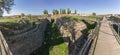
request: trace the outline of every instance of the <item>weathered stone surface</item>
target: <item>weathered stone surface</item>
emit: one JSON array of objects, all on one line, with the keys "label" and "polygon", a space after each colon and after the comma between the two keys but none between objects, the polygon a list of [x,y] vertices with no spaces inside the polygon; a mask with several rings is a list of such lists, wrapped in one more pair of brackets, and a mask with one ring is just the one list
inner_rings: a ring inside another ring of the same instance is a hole
[{"label": "weathered stone surface", "polygon": [[[82,22],[77,22],[69,21],[65,19],[60,19],[56,21],[57,23],[58,28],[63,36],[64,37],[70,37],[72,40],[71,36],[72,37],[73,34],[75,37],[75,39],[76,41],[79,37],[80,39],[81,34],[82,35],[81,31],[86,28],[86,25]],[[72,33],[74,32],[75,34]]]},{"label": "weathered stone surface", "polygon": [[23,30],[18,30],[12,31],[14,35],[15,34],[19,34],[28,30],[32,28],[33,28],[33,24],[31,23],[26,25],[28,26],[22,29]]},{"label": "weathered stone surface", "polygon": [[35,28],[34,29],[24,33],[13,36],[10,36],[6,38],[8,44],[11,50],[14,55],[28,55],[35,50],[41,46],[43,41],[44,41],[44,32],[48,23],[49,22],[45,19],[46,20],[42,20],[40,25],[39,25]]}]

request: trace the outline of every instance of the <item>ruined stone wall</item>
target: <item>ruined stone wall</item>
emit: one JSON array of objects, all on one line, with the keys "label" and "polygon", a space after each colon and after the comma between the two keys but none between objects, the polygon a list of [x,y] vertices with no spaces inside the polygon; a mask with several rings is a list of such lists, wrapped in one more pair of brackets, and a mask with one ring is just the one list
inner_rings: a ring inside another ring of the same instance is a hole
[{"label": "ruined stone wall", "polygon": [[[82,34],[82,32],[80,32],[86,28],[86,25],[82,22],[77,22],[71,21],[64,19],[58,19],[60,20],[56,20],[58,28],[63,36],[64,37],[70,37],[72,39],[71,37],[74,35],[76,41],[78,39],[78,37],[79,39]],[[73,34],[74,31],[75,34]]]},{"label": "ruined stone wall", "polygon": [[[65,42],[66,41],[68,45],[68,55],[76,55],[78,50],[80,50],[79,46],[80,47],[81,47],[83,42],[84,42],[83,39],[83,34],[85,33],[81,32],[87,28],[87,27],[82,21],[80,22],[71,21],[66,19],[60,19],[56,20],[58,28],[60,31],[60,32],[64,38]],[[85,37],[85,36],[84,35],[84,37]]]},{"label": "ruined stone wall", "polygon": [[39,25],[35,28],[34,29],[24,33],[13,36],[8,36],[6,39],[7,42],[11,50],[14,55],[28,55],[35,50],[41,46],[44,39],[44,32],[48,23],[48,20],[44,19],[46,20],[42,20],[40,25]]}]

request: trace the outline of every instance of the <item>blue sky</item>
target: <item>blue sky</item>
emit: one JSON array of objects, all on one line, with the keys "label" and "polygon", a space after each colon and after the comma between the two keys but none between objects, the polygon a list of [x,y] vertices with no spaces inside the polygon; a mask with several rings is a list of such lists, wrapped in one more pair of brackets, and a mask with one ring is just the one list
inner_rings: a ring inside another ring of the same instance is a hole
[{"label": "blue sky", "polygon": [[42,14],[43,10],[45,10],[45,9],[49,11],[49,13],[51,13],[53,9],[61,9],[59,8],[63,9],[70,8],[72,11],[73,13],[75,9],[79,12],[77,13],[88,13],[97,12],[95,13],[100,14],[115,13],[120,13],[120,0],[14,0],[15,5],[13,6],[10,14],[7,14],[5,11],[4,16],[19,14],[23,13],[28,14],[32,14],[37,15]]}]

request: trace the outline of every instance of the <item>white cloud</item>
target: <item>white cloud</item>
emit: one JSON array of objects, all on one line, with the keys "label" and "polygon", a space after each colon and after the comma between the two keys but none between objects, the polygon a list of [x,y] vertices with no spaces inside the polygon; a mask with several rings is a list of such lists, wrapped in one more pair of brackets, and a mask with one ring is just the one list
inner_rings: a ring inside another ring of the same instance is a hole
[{"label": "white cloud", "polygon": [[8,16],[17,15],[21,13],[19,12],[12,12],[14,11],[10,12],[9,14],[6,12],[4,12],[3,16]]}]

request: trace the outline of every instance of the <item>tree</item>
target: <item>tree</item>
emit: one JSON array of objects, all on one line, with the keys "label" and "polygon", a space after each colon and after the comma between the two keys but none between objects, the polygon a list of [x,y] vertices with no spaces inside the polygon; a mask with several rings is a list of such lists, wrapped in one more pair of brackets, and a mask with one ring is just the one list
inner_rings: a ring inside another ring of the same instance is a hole
[{"label": "tree", "polygon": [[96,16],[96,13],[94,12],[91,14],[94,16]]},{"label": "tree", "polygon": [[48,11],[46,10],[43,11],[44,14],[48,14]]},{"label": "tree", "polygon": [[5,10],[7,13],[10,13],[11,8],[14,4],[14,0],[0,0],[0,16],[2,16]]},{"label": "tree", "polygon": [[77,14],[77,10],[75,10],[75,14]]},{"label": "tree", "polygon": [[59,11],[55,9],[53,9],[53,15],[55,15],[59,14]]},{"label": "tree", "polygon": [[62,14],[66,14],[66,10],[64,9],[62,9]]},{"label": "tree", "polygon": [[32,19],[30,18],[32,18],[32,15],[30,14],[28,14],[28,18]]},{"label": "tree", "polygon": [[21,13],[21,17],[24,17],[26,15],[23,13]]},{"label": "tree", "polygon": [[66,11],[67,14],[71,14],[71,11],[68,7]]}]

